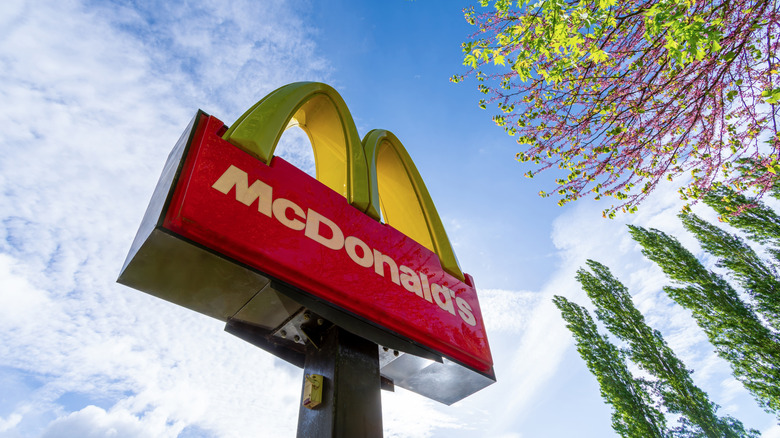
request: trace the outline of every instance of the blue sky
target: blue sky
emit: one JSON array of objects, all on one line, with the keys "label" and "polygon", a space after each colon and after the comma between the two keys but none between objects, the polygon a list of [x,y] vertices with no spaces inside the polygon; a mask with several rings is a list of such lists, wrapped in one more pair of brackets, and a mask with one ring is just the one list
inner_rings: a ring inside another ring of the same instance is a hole
[{"label": "blue sky", "polygon": [[[536,195],[549,178],[523,179],[524,167],[513,160],[517,145],[490,121],[491,112],[478,109],[474,83],[450,84],[447,78],[462,71],[460,44],[471,32],[460,11],[468,2],[439,0],[205,2],[3,1],[0,9],[0,195],[0,437],[149,437],[294,436],[302,371],[223,332],[224,324],[114,283],[168,153],[198,108],[230,123],[271,90],[293,81],[323,81],[336,88],[348,104],[361,135],[376,127],[390,130],[402,141],[414,159],[436,203],[464,270],[476,278],[499,382],[450,408],[402,390],[382,395],[386,437],[612,437],[608,407],[601,400],[596,382],[577,355],[570,337],[550,299],[556,293],[587,304],[573,276],[587,257],[604,262],[630,287],[639,308],[695,373],[694,379],[725,412],[772,437],[780,437],[774,418],[762,412],[716,356],[689,316],[659,292],[666,281],[658,269],[644,259],[626,232],[626,222],[655,227],[676,234],[689,248],[698,248],[674,217],[681,208],[673,187],[663,186],[635,215],[611,221],[600,219],[604,205],[587,199],[562,209]],[[301,135],[292,132],[283,138],[283,151],[303,168],[310,165]]]}]

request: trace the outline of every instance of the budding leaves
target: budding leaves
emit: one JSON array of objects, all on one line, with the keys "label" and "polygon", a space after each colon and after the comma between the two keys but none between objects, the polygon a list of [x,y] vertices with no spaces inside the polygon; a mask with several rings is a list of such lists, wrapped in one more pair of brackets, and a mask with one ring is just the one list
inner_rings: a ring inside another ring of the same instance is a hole
[{"label": "budding leaves", "polygon": [[608,58],[608,54],[605,52],[601,50],[595,50],[589,54],[589,59],[596,63],[602,62]]},{"label": "budding leaves", "polygon": [[765,90],[761,92],[761,96],[763,97],[765,102],[771,104],[777,104],[780,99],[780,87],[773,89],[769,90]]},{"label": "budding leaves", "polygon": [[608,9],[610,7],[615,5],[616,4],[616,0],[598,0],[598,3],[599,9],[604,10]]},{"label": "budding leaves", "polygon": [[[464,42],[464,64],[471,68],[486,95],[479,103],[481,108],[497,102],[505,117],[500,126],[516,139],[538,171],[579,166],[583,174],[545,192],[559,194],[562,205],[590,194],[602,196],[592,190],[598,184],[604,184],[603,194],[620,193],[627,195],[607,210],[605,216],[617,210],[630,212],[656,188],[658,182],[695,169],[703,169],[684,191],[694,200],[718,180],[745,190],[754,187],[765,193],[780,167],[765,166],[770,157],[780,157],[779,119],[772,106],[780,102],[776,62],[768,62],[766,45],[767,23],[772,22],[772,8],[757,0],[698,2],[691,0],[582,0],[574,3],[560,0],[480,0],[487,9],[476,13],[471,7],[464,12],[467,20],[479,29],[471,41]],[[764,174],[735,164],[749,150]],[[541,132],[536,129],[543,121],[549,128]],[[582,152],[570,153],[569,149],[584,147]],[[604,149],[615,151],[609,154],[595,152]],[[745,179],[745,168],[753,175]],[[632,191],[632,185],[645,189]]]}]

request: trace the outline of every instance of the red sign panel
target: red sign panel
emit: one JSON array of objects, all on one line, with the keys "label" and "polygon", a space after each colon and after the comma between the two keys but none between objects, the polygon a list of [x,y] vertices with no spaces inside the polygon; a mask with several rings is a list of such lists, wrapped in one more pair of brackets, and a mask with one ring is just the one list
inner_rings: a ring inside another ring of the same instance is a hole
[{"label": "red sign panel", "polygon": [[492,360],[480,309],[471,277],[462,282],[443,270],[436,254],[392,227],[377,221],[351,206],[344,197],[282,159],[275,157],[266,165],[219,137],[224,123],[209,116],[204,123],[199,123],[163,224],[165,228],[221,254],[275,277],[362,318],[481,372],[492,372]]}]

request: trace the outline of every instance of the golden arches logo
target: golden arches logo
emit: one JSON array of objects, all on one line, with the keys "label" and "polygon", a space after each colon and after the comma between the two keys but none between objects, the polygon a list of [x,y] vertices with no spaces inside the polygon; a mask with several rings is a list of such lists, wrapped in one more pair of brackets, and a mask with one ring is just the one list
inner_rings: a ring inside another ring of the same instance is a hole
[{"label": "golden arches logo", "polygon": [[269,165],[276,146],[284,131],[291,126],[298,126],[308,135],[314,152],[317,179],[346,198],[351,205],[377,220],[382,220],[437,254],[443,269],[460,280],[465,282],[465,277],[459,265],[438,213],[420,174],[402,143],[391,132],[384,130],[371,130],[361,142],[353,119],[344,101],[335,89],[325,84],[313,82],[301,82],[287,85],[275,90],[245,112],[223,135],[223,139],[249,153]]}]

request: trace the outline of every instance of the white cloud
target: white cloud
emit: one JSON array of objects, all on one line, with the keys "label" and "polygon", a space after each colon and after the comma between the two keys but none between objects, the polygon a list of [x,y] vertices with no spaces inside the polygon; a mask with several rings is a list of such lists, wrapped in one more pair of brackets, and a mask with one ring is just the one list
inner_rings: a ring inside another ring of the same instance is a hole
[{"label": "white cloud", "polygon": [[382,399],[384,436],[388,438],[414,437],[425,438],[433,436],[434,432],[441,429],[459,429],[463,427],[463,422],[436,403],[398,387],[394,393],[382,392]]},{"label": "white cloud", "polygon": [[0,418],[0,432],[4,432],[8,430],[17,426],[22,419],[22,415],[18,413],[14,412],[7,417],[9,418]]},{"label": "white cloud", "polygon": [[[11,375],[23,381],[3,395],[10,400],[0,413],[0,431],[12,436],[172,436],[192,427],[215,436],[291,436],[296,426],[301,371],[223,332],[222,323],[113,283],[169,151],[198,106],[229,123],[266,93],[290,81],[322,78],[330,70],[311,41],[309,27],[292,11],[305,3],[267,0],[260,9],[252,2],[143,3],[132,7],[100,2],[57,1],[33,2],[6,0],[0,14],[0,132],[0,334],[0,378]],[[600,219],[601,206],[586,203],[566,211],[555,223],[553,236],[562,268],[538,291],[480,290],[480,294],[500,382],[449,408],[404,391],[383,395],[385,436],[506,435],[547,391],[570,351],[572,340],[550,299],[558,293],[583,304],[586,300],[574,278],[575,271],[590,257],[607,264],[637,295],[639,305],[653,325],[662,328],[677,351],[697,369],[706,369],[712,354],[699,354],[700,335],[692,335],[691,320],[660,295],[661,273],[642,258],[622,224],[630,220],[679,234],[674,195],[663,193],[650,199],[637,216],[608,221]],[[304,167],[314,167],[300,133],[285,134],[280,150]]]},{"label": "white cloud", "polygon": [[19,274],[14,260],[6,254],[0,253],[0,282],[3,286],[3,291],[0,295],[0,328],[6,329],[20,325],[24,322],[34,320],[40,314],[42,309],[50,304],[45,292],[32,286],[23,275]]},{"label": "white cloud", "polygon": [[41,438],[50,438],[67,436],[74,437],[92,438],[105,437],[128,438],[156,436],[176,436],[168,433],[163,433],[159,428],[144,424],[139,418],[125,411],[108,412],[98,407],[90,405],[77,412],[73,412],[52,422],[43,434]]},{"label": "white cloud", "polygon": [[508,357],[502,360],[499,356],[496,360],[496,369],[502,385],[513,390],[502,393],[502,399],[497,401],[491,410],[498,413],[499,422],[491,425],[496,432],[509,429],[511,424],[523,418],[525,412],[539,400],[545,388],[558,370],[566,350],[572,343],[571,337],[564,324],[557,309],[552,302],[553,295],[561,293],[565,290],[572,290],[575,284],[572,269],[565,269],[566,274],[555,276],[538,295],[538,304],[524,314],[526,320],[523,331],[500,343],[493,342],[493,349],[511,348]]},{"label": "white cloud", "polygon": [[492,334],[496,332],[506,332],[510,334],[519,334],[529,325],[529,317],[539,304],[540,294],[532,292],[511,291],[487,289],[478,291],[479,295],[482,314],[488,333]]},{"label": "white cloud", "polygon": [[[291,435],[294,431],[300,383],[300,371],[223,332],[221,323],[115,284],[117,274],[169,150],[199,105],[229,123],[268,91],[298,77],[318,78],[328,67],[316,54],[302,22],[289,11],[289,2],[266,2],[262,8],[239,2],[227,7],[207,2],[190,2],[186,8],[164,2],[134,9],[107,4],[87,6],[78,2],[4,2],[0,43],[0,122],[9,128],[0,132],[0,321],[0,374],[27,377],[31,383],[16,385],[0,424],[7,432],[33,436],[45,433],[58,436],[174,436],[189,424],[219,436],[231,433],[250,435],[261,429],[269,436]],[[245,415],[247,410],[274,415]]]},{"label": "white cloud", "polygon": [[772,425],[772,426],[762,432],[762,437],[765,438],[780,438],[780,425]]}]

